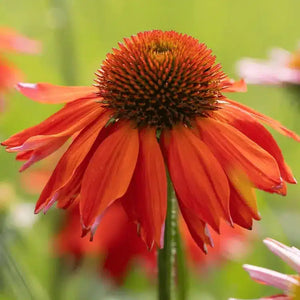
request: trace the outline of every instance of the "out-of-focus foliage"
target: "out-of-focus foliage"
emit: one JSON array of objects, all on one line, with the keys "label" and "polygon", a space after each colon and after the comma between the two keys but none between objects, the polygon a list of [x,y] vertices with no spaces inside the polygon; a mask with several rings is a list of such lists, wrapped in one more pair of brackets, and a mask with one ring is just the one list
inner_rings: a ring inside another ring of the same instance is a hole
[{"label": "out-of-focus foliage", "polygon": [[[94,73],[107,53],[123,38],[141,31],[155,29],[174,30],[192,35],[212,48],[217,58],[231,78],[235,76],[235,61],[246,56],[264,58],[267,50],[275,46],[293,50],[300,39],[300,21],[299,17],[300,5],[298,0],[261,0],[244,1],[232,0],[186,1],[172,0],[102,0],[98,1],[52,0],[45,1],[27,0],[3,0],[0,7],[0,26],[12,27],[28,36],[43,41],[43,52],[38,56],[10,55],[10,59],[23,71],[28,82],[44,81],[59,84],[71,84],[88,85],[93,83]],[[37,217],[31,227],[20,223],[21,216],[12,214],[21,203],[34,203],[39,195],[28,196],[20,186],[20,177],[17,171],[21,164],[14,161],[14,155],[6,154],[1,148],[0,159],[0,180],[13,188],[15,194],[8,196],[7,189],[0,188],[0,300],[27,299],[62,299],[66,300],[89,299],[155,299],[155,286],[137,270],[131,273],[122,289],[116,290],[105,280],[96,274],[97,270],[91,271],[94,261],[87,260],[75,270],[61,263],[51,249],[52,237],[59,226],[61,211],[52,208],[46,215]],[[256,236],[247,255],[226,263],[203,274],[190,271],[190,299],[221,300],[229,297],[244,298],[256,298],[273,293],[271,288],[252,283],[241,267],[242,263],[249,263],[276,269],[284,273],[289,271],[261,245],[261,238],[269,236],[287,244],[300,248],[300,186],[289,186],[287,198],[259,193],[258,205],[263,219],[255,227]],[[234,98],[278,120],[295,131],[300,132],[299,107],[294,101],[300,101],[300,93],[291,95],[291,91],[278,87],[249,86],[247,94],[234,94]],[[42,120],[56,110],[58,106],[40,105],[12,91],[7,97],[7,110],[0,115],[0,140],[5,139],[11,134]],[[296,178],[300,179],[299,146],[294,141],[274,133]]]}]

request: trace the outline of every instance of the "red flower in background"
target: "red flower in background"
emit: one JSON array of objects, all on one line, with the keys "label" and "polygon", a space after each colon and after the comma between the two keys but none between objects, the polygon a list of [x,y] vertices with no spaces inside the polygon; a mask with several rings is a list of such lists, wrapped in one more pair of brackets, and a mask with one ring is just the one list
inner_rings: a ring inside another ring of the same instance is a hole
[{"label": "red flower in background", "polygon": [[4,52],[27,53],[31,54],[39,52],[40,48],[40,44],[36,41],[27,38],[19,34],[13,30],[9,28],[0,28],[0,96],[9,89],[13,87],[17,82],[21,80],[21,72],[11,63],[4,58],[3,54]]},{"label": "red flower in background", "polygon": [[102,261],[100,264],[100,272],[114,280],[118,284],[122,283],[127,273],[133,265],[138,264],[144,267],[150,273],[154,273],[156,265],[156,252],[153,248],[150,252],[146,246],[136,233],[136,227],[134,223],[130,222],[122,206],[119,202],[115,202],[104,214],[96,233],[92,242],[85,238],[80,237],[81,231],[80,218],[78,205],[69,209],[67,213],[64,225],[61,230],[56,239],[56,252],[61,255],[72,255],[77,261],[83,257],[90,255],[102,257]]},{"label": "red flower in background", "polygon": [[73,204],[79,203],[83,233],[94,232],[101,219],[102,214],[117,200],[121,202],[130,220],[140,225],[140,235],[150,249],[154,243],[161,248],[166,214],[167,196],[166,163],[176,194],[182,215],[195,242],[205,251],[207,244],[212,244],[206,223],[218,232],[221,220],[247,228],[252,228],[252,219],[259,219],[254,187],[271,193],[286,194],[286,183],[296,183],[292,173],[285,163],[280,149],[270,133],[261,125],[260,121],[269,125],[280,132],[299,141],[299,137],[276,121],[226,97],[223,93],[245,90],[243,82],[234,83],[228,80],[208,48],[192,37],[171,31],[167,32],[157,30],[141,33],[126,40],[108,55],[97,73],[96,85],[92,87],[65,87],[42,83],[17,85],[20,92],[36,101],[52,103],[67,103],[62,109],[40,124],[16,134],[2,143],[9,152],[18,152],[17,159],[26,161],[21,171],[59,149],[73,135],[74,140],[56,166],[37,203],[35,212],[46,211],[56,202],[60,208],[66,208]]}]

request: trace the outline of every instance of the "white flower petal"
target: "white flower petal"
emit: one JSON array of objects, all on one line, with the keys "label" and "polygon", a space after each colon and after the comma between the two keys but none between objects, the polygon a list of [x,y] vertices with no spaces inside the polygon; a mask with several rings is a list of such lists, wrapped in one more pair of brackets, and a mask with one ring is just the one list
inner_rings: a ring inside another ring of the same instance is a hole
[{"label": "white flower petal", "polygon": [[300,252],[297,248],[293,247],[289,247],[279,242],[269,238],[268,238],[264,240],[265,245],[275,254],[278,256],[288,264],[299,273],[300,273]]},{"label": "white flower petal", "polygon": [[271,286],[273,286],[285,291],[289,291],[291,286],[295,285],[299,285],[299,283],[294,277],[284,274],[271,270],[264,268],[259,267],[250,265],[244,265],[243,267],[249,274],[252,279],[261,283]]}]

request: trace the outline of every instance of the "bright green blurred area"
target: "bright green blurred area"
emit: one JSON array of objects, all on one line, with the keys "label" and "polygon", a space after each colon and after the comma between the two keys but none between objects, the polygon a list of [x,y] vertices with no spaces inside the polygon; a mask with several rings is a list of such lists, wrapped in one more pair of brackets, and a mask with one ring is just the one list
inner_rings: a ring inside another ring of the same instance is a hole
[{"label": "bright green blurred area", "polygon": [[[297,28],[300,28],[300,0],[255,0],[249,1],[227,0],[188,0],[184,1],[172,0],[150,0],[146,1],[130,0],[69,1],[65,0],[40,1],[32,0],[3,0],[0,9],[0,25],[14,28],[26,35],[41,41],[43,45],[43,52],[38,56],[20,55],[9,55],[10,59],[22,70],[27,82],[48,82],[64,85],[68,84],[89,85],[93,84],[94,74],[107,53],[123,38],[141,31],[154,29],[173,30],[191,35],[208,45],[217,57],[217,61],[222,64],[225,72],[236,79],[235,62],[244,56],[264,58],[272,47],[280,47],[290,50],[294,50],[300,38]],[[72,273],[62,269],[51,248],[51,237],[58,226],[60,212],[54,208],[45,216],[41,215],[32,229],[20,229],[15,233],[13,224],[2,224],[1,233],[1,245],[5,244],[10,257],[0,256],[1,277],[0,282],[0,300],[21,299],[62,299],[66,300],[89,299],[155,299],[155,286],[137,272],[133,273],[121,290],[115,291],[85,265]],[[234,261],[230,261],[202,276],[190,274],[190,299],[213,300],[221,300],[229,297],[244,298],[256,298],[277,293],[274,289],[262,286],[251,281],[242,267],[242,263],[249,263],[275,269],[282,272],[291,272],[261,244],[262,237],[271,237],[288,244],[300,248],[300,186],[289,186],[287,198],[259,193],[258,205],[263,219],[255,225],[256,236],[250,244],[247,255]],[[296,95],[289,92],[286,88],[249,86],[247,93],[229,95],[234,99],[242,102],[276,119],[296,132],[300,133],[299,110],[300,93]],[[11,134],[37,123],[57,110],[58,106],[43,105],[34,102],[12,91],[7,97],[7,108],[0,118],[0,139],[5,139]],[[14,161],[14,155],[5,153],[1,148],[0,159],[1,167],[0,176],[1,181],[10,182],[16,187],[21,202],[35,202],[37,197],[26,195],[19,186],[20,178],[17,171],[21,164]],[[300,166],[299,162],[300,146],[290,139],[274,133],[288,163],[292,168],[296,178],[300,179]]]}]

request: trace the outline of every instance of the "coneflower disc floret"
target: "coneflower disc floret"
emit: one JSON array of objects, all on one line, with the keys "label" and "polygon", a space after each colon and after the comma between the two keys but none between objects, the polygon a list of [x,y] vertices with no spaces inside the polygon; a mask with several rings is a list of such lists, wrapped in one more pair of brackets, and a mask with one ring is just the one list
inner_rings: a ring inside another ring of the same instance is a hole
[{"label": "coneflower disc floret", "polygon": [[205,117],[210,111],[218,108],[218,100],[224,99],[220,91],[225,87],[224,80],[225,76],[221,69],[220,64],[215,64],[215,57],[205,45],[192,37],[172,31],[163,32],[158,30],[138,34],[129,38],[124,39],[124,43],[119,43],[119,49],[113,49],[113,52],[108,54],[97,74],[96,85],[99,89],[99,96],[103,98],[102,104],[114,112],[113,118],[132,120],[139,127],[149,126],[159,128],[171,128],[179,122],[190,126],[193,120],[199,116]]}]

